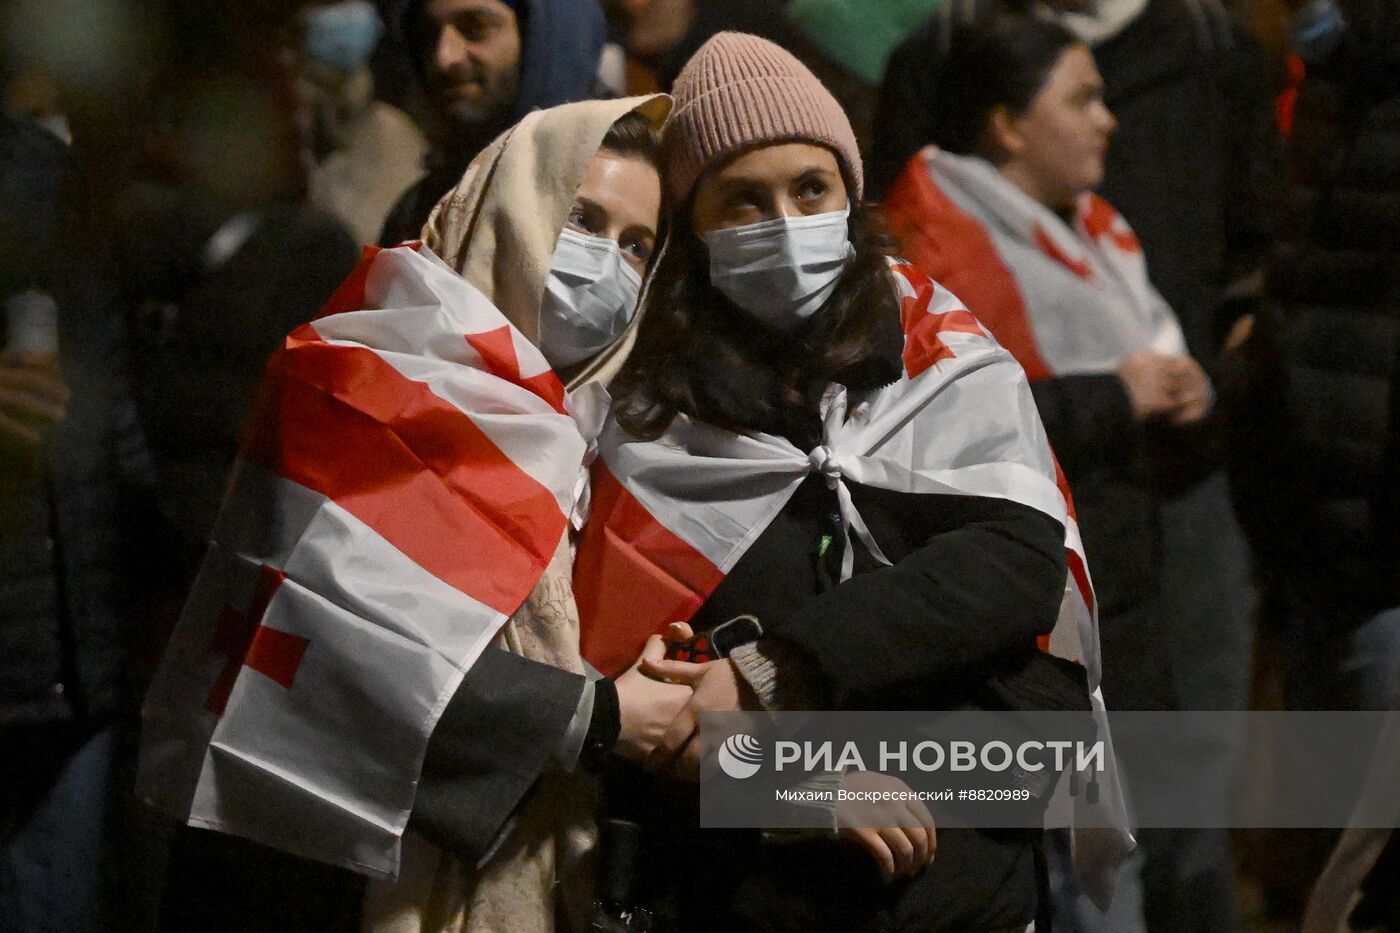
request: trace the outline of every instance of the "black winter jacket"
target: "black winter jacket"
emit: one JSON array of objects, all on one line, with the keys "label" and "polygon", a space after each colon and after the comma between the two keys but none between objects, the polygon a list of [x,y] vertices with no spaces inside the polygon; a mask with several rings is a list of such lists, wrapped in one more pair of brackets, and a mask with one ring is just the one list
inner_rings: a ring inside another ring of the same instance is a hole
[{"label": "black winter jacket", "polygon": [[1295,591],[1354,620],[1400,603],[1400,66],[1400,14],[1392,3],[1357,4],[1354,18],[1358,26],[1328,60],[1312,63],[1301,91],[1291,147],[1293,183],[1289,199],[1292,223],[1271,267],[1270,284],[1276,315],[1255,353],[1254,405],[1238,427],[1248,440],[1235,463],[1243,478],[1236,488],[1254,490],[1247,513],[1260,552]]},{"label": "black winter jacket", "polygon": [[[1065,581],[1063,527],[1040,512],[1007,501],[969,497],[910,495],[850,484],[855,504],[894,567],[880,567],[857,545],[856,576],[839,586],[840,544],[820,555],[823,537],[841,534],[835,495],[817,475],[807,479],[692,620],[700,631],[743,612],[757,615],[765,626],[765,641],[781,642],[818,680],[818,709],[946,709],[975,703],[979,684],[996,675],[1011,674],[1040,655],[1034,639],[1054,626]],[[660,871],[637,886],[684,906],[680,930],[997,930],[1030,922],[1037,908],[1034,833],[941,830],[939,855],[924,874],[893,887],[877,878],[869,854],[833,841],[816,841],[795,847],[762,845],[757,831],[686,831],[698,821],[689,803],[657,802],[644,819],[660,829],[645,865],[690,865],[685,887],[711,892],[703,909],[674,889],[674,872]]]},{"label": "black winter jacket", "polygon": [[118,280],[127,302],[133,391],[140,423],[157,468],[159,508],[168,532],[165,547],[177,590],[189,583],[202,560],[261,376],[269,358],[290,331],[313,318],[355,264],[358,250],[342,223],[319,211],[293,204],[276,204],[250,216],[246,236],[229,255],[211,263],[209,243],[229,230],[227,214],[213,211],[193,189],[150,185],[138,187],[129,198],[126,225],[143,232],[116,245],[123,277]]},{"label": "black winter jacket", "polygon": [[[132,598],[145,569],[136,529],[154,477],[136,423],[123,371],[119,320],[110,315],[110,302],[87,269],[56,277],[48,245],[59,214],[59,192],[66,159],[64,144],[40,127],[3,115],[0,124],[0,271],[6,285],[0,297],[31,287],[50,292],[59,304],[59,369],[72,394],[65,417],[49,434],[37,469],[19,449],[0,449],[0,469],[11,492],[0,502],[0,722],[48,722],[76,717],[97,723],[134,708],[135,695],[130,660],[137,634]],[[10,480],[28,476],[16,490]]]},{"label": "black winter jacket", "polygon": [[1108,151],[1101,194],[1125,216],[1141,240],[1152,281],[1179,317],[1191,355],[1208,368],[1215,363],[1228,320],[1218,319],[1222,289],[1236,276],[1257,269],[1266,256],[1276,225],[1274,194],[1280,159],[1267,67],[1258,42],[1224,6],[1198,0],[1150,0],[1146,9],[1121,32],[1094,47],[1094,56],[1106,82],[1105,101],[1120,122]]},{"label": "black winter jacket", "polygon": [[[1030,383],[1040,416],[1073,493],[1086,555],[1092,572],[1099,610],[1104,694],[1111,708],[1137,710],[1175,709],[1181,707],[1180,675],[1166,660],[1181,636],[1171,629],[1184,623],[1167,612],[1171,588],[1189,588],[1193,582],[1164,575],[1164,508],[1177,496],[1218,471],[1221,465],[1217,442],[1220,424],[1216,417],[1186,428],[1137,421],[1121,379],[1114,373],[1059,376]],[[1195,545],[1210,552],[1218,545],[1203,528]],[[1224,619],[1227,609],[1210,605]],[[1198,600],[1209,600],[1209,587]],[[1228,512],[1228,501],[1218,505]]]},{"label": "black winter jacket", "polygon": [[[823,537],[838,533],[835,495],[813,476],[798,491],[692,621],[700,631],[742,612],[759,614],[771,636],[808,658],[830,708],[935,709],[960,706],[987,677],[1013,672],[1039,654],[1034,639],[1054,626],[1065,579],[1063,529],[1057,522],[1029,508],[1001,500],[942,496],[911,496],[850,484],[856,505],[895,567],[881,568],[857,546],[856,578],[839,587],[839,547],[818,558]],[[643,811],[622,810],[652,823],[663,818],[677,829],[668,841],[689,850],[683,855],[664,844],[644,863],[669,866],[679,859],[699,873],[690,880],[736,898],[732,916],[720,901],[683,919],[691,929],[748,929],[756,910],[778,925],[779,905],[760,891],[778,884],[791,922],[772,929],[836,929],[981,930],[1029,922],[1037,904],[1032,833],[940,833],[940,855],[929,872],[913,883],[892,889],[879,879],[867,854],[830,843],[792,848],[792,860],[759,849],[757,833],[685,832],[698,821],[694,810],[655,798],[645,779],[634,774],[611,778]],[[580,677],[489,650],[463,681],[432,738],[412,822],[416,828],[465,857],[480,855],[544,766],[577,702]],[[637,890],[674,894],[663,876],[638,880]],[[729,876],[727,867],[760,863],[767,868],[744,879]],[[781,881],[814,872],[795,890]],[[930,916],[948,925],[924,926]],[[819,915],[829,927],[810,926]],[[736,847],[752,858],[736,858]]]}]

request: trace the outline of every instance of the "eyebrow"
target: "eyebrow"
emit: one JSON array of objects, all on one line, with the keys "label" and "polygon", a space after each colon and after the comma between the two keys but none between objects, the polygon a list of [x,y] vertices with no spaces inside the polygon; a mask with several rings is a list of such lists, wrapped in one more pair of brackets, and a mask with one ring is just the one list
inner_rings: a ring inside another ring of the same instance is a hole
[{"label": "eyebrow", "polygon": [[453,18],[462,18],[469,17],[484,20],[494,25],[502,23],[505,17],[502,12],[491,5],[485,3],[477,5],[470,5],[453,13]]},{"label": "eyebrow", "polygon": [[[765,180],[749,176],[738,176],[722,180],[720,184],[720,190],[722,194],[729,194],[741,189],[766,189],[769,183]],[[810,165],[791,177],[785,184],[790,184],[814,176],[820,176],[825,178],[834,177],[838,174],[831,169],[820,165]]]},{"label": "eyebrow", "polygon": [[756,179],[744,176],[723,179],[720,183],[719,191],[722,196],[727,196],[747,190],[760,190],[765,187],[764,183]]}]

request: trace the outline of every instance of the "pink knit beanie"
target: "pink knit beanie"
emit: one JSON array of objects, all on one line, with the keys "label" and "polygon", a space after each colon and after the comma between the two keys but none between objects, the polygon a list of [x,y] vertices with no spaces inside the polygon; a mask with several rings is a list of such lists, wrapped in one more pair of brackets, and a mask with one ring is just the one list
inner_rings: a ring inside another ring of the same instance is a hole
[{"label": "pink knit beanie", "polygon": [[686,64],[673,85],[674,107],[664,132],[669,193],[678,205],[688,197],[702,173],[725,159],[758,144],[787,141],[816,143],[833,149],[858,201],[863,194],[863,168],[855,136],[844,110],[822,83],[791,53],[760,37],[738,32],[720,32],[707,41]]}]

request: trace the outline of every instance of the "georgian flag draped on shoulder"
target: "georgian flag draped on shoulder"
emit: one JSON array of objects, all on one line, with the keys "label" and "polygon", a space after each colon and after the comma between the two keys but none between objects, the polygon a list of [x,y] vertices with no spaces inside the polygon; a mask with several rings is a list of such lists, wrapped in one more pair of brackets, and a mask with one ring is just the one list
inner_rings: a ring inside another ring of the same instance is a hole
[{"label": "georgian flag draped on shoulder", "polygon": [[[888,564],[854,507],[846,481],[910,493],[984,496],[1008,499],[1048,514],[1063,525],[1069,569],[1059,620],[1042,648],[1085,666],[1101,730],[1107,735],[1101,696],[1096,605],[1069,492],[1047,441],[1022,367],[998,345],[953,295],[906,263],[891,261],[905,332],[902,379],[860,399],[833,385],[823,400],[824,441],[815,451],[803,452],[783,438],[761,434],[741,435],[680,417],[657,441],[636,441],[611,422],[603,433],[593,468],[592,506],[575,561],[575,591],[580,611],[584,657],[605,673],[616,674],[638,657],[646,638],[671,622],[689,620],[774,518],[809,472],[821,472],[837,494],[846,537],[842,578],[850,577],[854,547],[866,547],[877,560]],[[1109,781],[1099,805],[1116,810],[1112,825],[1126,825],[1115,781]]]},{"label": "georgian flag draped on shoulder", "polygon": [[1177,356],[1186,353],[1185,340],[1174,312],[1151,283],[1141,243],[1125,219],[1107,202],[1093,193],[1083,193],[1066,219],[1011,184],[986,160],[929,147],[909,161],[881,208],[916,266],[955,289],[1035,381],[1063,374],[1112,372],[1125,356],[1144,349]]},{"label": "georgian flag draped on shoulder", "polygon": [[565,533],[588,447],[561,385],[542,356],[478,290],[417,244],[382,250],[371,248],[319,317],[291,334],[268,366],[250,428],[203,564],[145,705],[140,791],[150,803],[180,819],[372,874],[393,876],[428,737],[462,676],[535,586]]},{"label": "georgian flag draped on shoulder", "polygon": [[593,470],[592,513],[580,543],[574,571],[585,657],[606,674],[620,672],[638,656],[647,637],[695,613],[812,471],[823,473],[837,494],[847,535],[842,578],[850,575],[854,546],[865,546],[880,561],[883,557],[852,504],[845,481],[913,493],[989,496],[1009,499],[1046,513],[1066,527],[1066,548],[1071,567],[1062,619],[1049,640],[1054,652],[1085,664],[1094,680],[1099,674],[1094,599],[1067,490],[1050,449],[1022,370],[952,295],[905,262],[891,262],[905,327],[904,375],[897,383],[861,398],[848,398],[843,388],[832,386],[823,401],[824,443],[814,451],[803,452],[782,438],[761,434],[737,434],[679,416],[657,441],[637,441],[612,422],[604,431]]}]

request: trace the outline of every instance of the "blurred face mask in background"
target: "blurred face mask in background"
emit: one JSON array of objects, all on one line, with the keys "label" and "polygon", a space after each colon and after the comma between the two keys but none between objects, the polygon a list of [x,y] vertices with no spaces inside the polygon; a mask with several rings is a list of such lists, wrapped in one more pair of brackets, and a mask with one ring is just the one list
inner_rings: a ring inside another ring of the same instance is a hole
[{"label": "blurred face mask in background", "polygon": [[373,3],[368,0],[344,0],[336,3],[313,7],[303,14],[304,37],[303,48],[307,56],[331,68],[348,73],[357,71],[367,64],[382,35],[384,28]]},{"label": "blurred face mask in background", "polygon": [[793,329],[816,313],[830,297],[855,250],[850,241],[848,227],[849,208],[825,213],[798,217],[783,217],[744,226],[714,230],[701,235],[710,252],[710,276],[712,284],[735,304],[769,326],[783,330]]},{"label": "blurred face mask in background", "polygon": [[547,280],[540,318],[540,348],[548,361],[556,368],[578,363],[608,347],[624,332],[636,313],[642,284],[640,275],[622,257],[619,245],[614,240],[586,235],[565,227],[559,235]]},{"label": "blurred face mask in background", "polygon": [[1292,25],[1292,35],[1294,47],[1305,61],[1312,63],[1323,63],[1341,43],[1348,30],[1348,23],[1344,12],[1334,0],[1311,0],[1295,13]]}]

